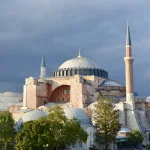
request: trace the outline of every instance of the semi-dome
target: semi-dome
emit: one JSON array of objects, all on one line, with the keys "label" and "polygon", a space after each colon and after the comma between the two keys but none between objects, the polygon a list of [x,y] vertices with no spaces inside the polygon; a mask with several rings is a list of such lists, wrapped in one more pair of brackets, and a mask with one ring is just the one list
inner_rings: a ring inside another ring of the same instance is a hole
[{"label": "semi-dome", "polygon": [[89,68],[96,69],[94,68],[99,68],[97,64],[93,61],[92,60],[79,56],[81,57],[77,56],[79,57],[75,58],[65,61],[59,68],[60,69],[77,68],[75,69],[80,68],[87,68],[85,69]]},{"label": "semi-dome", "polygon": [[118,82],[110,80],[106,80],[102,82],[99,86],[115,86],[120,87],[121,86]]}]

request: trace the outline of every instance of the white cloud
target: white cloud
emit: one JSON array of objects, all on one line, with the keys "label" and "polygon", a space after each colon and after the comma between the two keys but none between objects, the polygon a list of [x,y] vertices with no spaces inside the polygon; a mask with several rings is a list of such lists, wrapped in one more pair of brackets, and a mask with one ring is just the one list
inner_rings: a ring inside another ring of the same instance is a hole
[{"label": "white cloud", "polygon": [[18,104],[19,103],[19,99],[22,98],[22,94],[21,93],[7,92],[3,92],[5,93],[0,93],[0,109],[7,109],[9,105],[14,104]]}]

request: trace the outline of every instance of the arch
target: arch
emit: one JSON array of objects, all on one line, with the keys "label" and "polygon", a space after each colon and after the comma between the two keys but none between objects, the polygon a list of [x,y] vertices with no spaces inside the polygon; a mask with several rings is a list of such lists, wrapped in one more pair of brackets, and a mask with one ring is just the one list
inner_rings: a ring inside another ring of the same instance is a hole
[{"label": "arch", "polygon": [[[66,103],[70,101],[70,86],[68,85],[62,85],[53,90],[50,97],[48,101],[51,102],[56,102],[57,104],[57,102],[61,103],[65,103],[66,101]],[[58,100],[59,98],[59,102]]]}]

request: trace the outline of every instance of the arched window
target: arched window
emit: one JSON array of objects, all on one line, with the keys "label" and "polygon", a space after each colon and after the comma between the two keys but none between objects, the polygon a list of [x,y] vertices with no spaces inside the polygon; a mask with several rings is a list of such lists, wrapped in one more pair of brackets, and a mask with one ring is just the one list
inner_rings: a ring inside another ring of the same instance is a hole
[{"label": "arched window", "polygon": [[87,75],[90,75],[90,71],[91,70],[87,69]]},{"label": "arched window", "polygon": [[64,76],[64,69],[62,72],[62,76]]},{"label": "arched window", "polygon": [[92,75],[92,71],[90,67],[89,74],[90,75]]},{"label": "arched window", "polygon": [[99,76],[99,70],[97,70],[97,76]]},{"label": "arched window", "polygon": [[92,74],[90,75],[94,75],[94,69],[90,70],[92,71]]},{"label": "arched window", "polygon": [[87,69],[84,69],[84,75],[87,75]]},{"label": "arched window", "polygon": [[77,70],[75,68],[75,74],[77,74]]},{"label": "arched window", "polygon": [[97,70],[96,69],[92,70],[94,71],[94,76],[98,75],[97,74]]},{"label": "arched window", "polygon": [[66,70],[66,76],[68,76],[68,70]]},{"label": "arched window", "polygon": [[101,71],[101,77],[105,77],[103,75],[103,71]]},{"label": "arched window", "polygon": [[70,76],[72,76],[72,68],[70,71]]},{"label": "arched window", "polygon": [[79,69],[79,75],[82,75],[82,71],[83,70]]},{"label": "arched window", "polygon": [[79,141],[79,147],[82,147],[82,143],[83,142]]}]

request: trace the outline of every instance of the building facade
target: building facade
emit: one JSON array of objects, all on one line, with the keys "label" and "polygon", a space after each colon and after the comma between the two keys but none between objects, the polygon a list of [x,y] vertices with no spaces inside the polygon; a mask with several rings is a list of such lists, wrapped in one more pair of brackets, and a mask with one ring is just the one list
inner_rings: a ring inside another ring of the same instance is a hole
[{"label": "building facade", "polygon": [[[38,109],[47,112],[49,108],[54,105],[59,104],[64,108],[68,108],[70,112],[74,113],[74,109],[78,109],[83,110],[92,120],[93,109],[94,105],[97,101],[98,94],[100,93],[104,96],[109,97],[114,105],[114,109],[117,109],[119,113],[119,120],[123,128],[135,129],[140,131],[144,136],[144,142],[147,144],[150,140],[150,110],[149,112],[150,101],[143,98],[138,97],[134,95],[133,68],[133,64],[132,47],[129,27],[127,24],[126,50],[126,55],[124,59],[125,63],[125,67],[126,87],[122,85],[117,81],[110,79],[107,71],[101,68],[93,61],[89,59],[85,58],[81,56],[80,51],[77,57],[66,61],[54,72],[52,76],[48,76],[46,73],[46,64],[44,56],[42,56],[41,69],[41,73],[40,78],[29,77],[25,79],[25,83],[23,87],[23,106],[16,109],[14,106],[9,108],[9,109],[17,119],[29,110]],[[88,126],[86,129],[92,130],[94,132],[93,126],[88,123],[83,127]],[[75,148],[73,144],[72,149]],[[74,114],[75,117],[78,114]],[[88,146],[90,142],[89,140]]]}]

